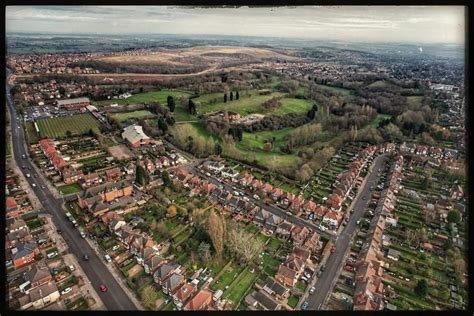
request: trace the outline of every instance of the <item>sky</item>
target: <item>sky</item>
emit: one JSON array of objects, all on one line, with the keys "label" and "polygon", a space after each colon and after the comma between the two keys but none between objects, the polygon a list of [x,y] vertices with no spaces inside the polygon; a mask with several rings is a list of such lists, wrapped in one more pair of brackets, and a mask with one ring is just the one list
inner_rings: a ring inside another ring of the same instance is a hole
[{"label": "sky", "polygon": [[174,6],[6,6],[6,32],[87,33],[122,34],[178,34],[264,36],[359,42],[448,43],[464,44],[465,36],[464,6],[336,6],[264,7],[214,8]]}]

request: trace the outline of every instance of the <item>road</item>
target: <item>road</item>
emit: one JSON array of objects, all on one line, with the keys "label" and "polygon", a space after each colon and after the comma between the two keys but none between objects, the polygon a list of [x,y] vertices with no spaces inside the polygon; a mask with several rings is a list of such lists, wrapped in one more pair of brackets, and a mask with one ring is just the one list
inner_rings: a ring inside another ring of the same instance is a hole
[{"label": "road", "polygon": [[[62,200],[55,198],[47,188],[46,181],[40,173],[39,175],[29,159],[21,159],[22,155],[27,155],[24,133],[21,123],[17,120],[16,113],[10,92],[10,87],[6,84],[6,91],[7,103],[11,118],[13,154],[18,165],[24,165],[31,168],[27,171],[32,175],[37,175],[28,179],[28,182],[37,184],[35,188],[30,188],[37,196],[44,209],[48,211],[52,216],[55,226],[62,231],[62,236],[67,244],[70,253],[74,254],[78,259],[82,269],[92,283],[94,288],[98,289],[101,283],[107,285],[108,289],[107,293],[97,292],[108,310],[137,310],[136,306],[132,302],[100,259],[81,236],[66,218],[65,213],[62,208]],[[83,261],[82,258],[86,252],[89,256],[89,261]],[[25,169],[20,172],[26,173]],[[46,189],[41,189],[43,185]]]},{"label": "road", "polygon": [[[315,293],[308,298],[308,310],[319,310],[321,306],[332,289],[339,274],[341,268],[344,263],[343,260],[349,248],[351,240],[357,226],[357,222],[363,215],[370,201],[370,186],[376,183],[377,175],[377,169],[382,167],[383,163],[387,160],[387,154],[375,158],[364,185],[355,198],[356,200],[353,205],[354,212],[350,217],[349,221],[342,233],[335,242],[336,252],[330,255],[325,265],[326,269],[321,275],[314,286],[316,289]],[[365,195],[366,199],[363,198]]]},{"label": "road", "polygon": [[217,178],[208,176],[192,165],[188,166],[188,170],[195,174],[199,175],[201,177],[206,179],[210,182],[216,185],[222,185],[227,191],[232,192],[236,191],[243,196],[247,197],[251,203],[260,207],[265,210],[274,214],[293,224],[303,227],[306,227],[315,231],[322,236],[329,239],[335,240],[336,236],[320,230],[317,225],[311,223],[296,216],[287,214],[287,211],[284,210],[272,205],[266,204],[259,200],[256,200],[252,195],[245,191],[228,184],[224,182],[219,181]]}]

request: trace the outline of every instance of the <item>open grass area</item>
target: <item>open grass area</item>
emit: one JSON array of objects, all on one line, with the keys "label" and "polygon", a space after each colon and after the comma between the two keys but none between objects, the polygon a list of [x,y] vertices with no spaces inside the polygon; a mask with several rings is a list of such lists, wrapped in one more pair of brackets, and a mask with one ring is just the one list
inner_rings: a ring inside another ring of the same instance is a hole
[{"label": "open grass area", "polygon": [[225,290],[227,285],[228,287],[238,276],[243,269],[243,267],[232,265],[231,265],[229,269],[222,274],[218,280],[212,284],[211,288],[216,291],[217,290],[222,289],[220,290]]},{"label": "open grass area", "polygon": [[269,114],[282,115],[290,113],[295,113],[300,114],[305,113],[314,105],[311,101],[303,99],[289,98],[283,98],[279,100],[281,102],[281,106],[272,111],[266,113]]},{"label": "open grass area", "polygon": [[295,308],[297,305],[299,300],[298,299],[296,296],[290,296],[288,299],[288,305],[292,307],[293,308]]},{"label": "open grass area", "polygon": [[348,96],[352,95],[353,91],[349,89],[336,87],[329,86],[325,85],[317,84],[317,86],[321,88],[329,91],[333,93],[338,94],[342,96]]},{"label": "open grass area", "polygon": [[166,106],[167,102],[167,96],[173,96],[177,105],[179,102],[179,98],[183,96],[188,97],[193,95],[189,92],[177,90],[162,90],[160,91],[148,92],[136,94],[126,99],[121,99],[104,101],[96,102],[100,105],[106,105],[115,103],[123,105],[137,103],[149,104],[154,102],[158,102],[161,106]]},{"label": "open grass area", "polygon": [[408,96],[407,98],[407,102],[410,108],[416,108],[420,107],[423,99],[423,96]]},{"label": "open grass area", "polygon": [[117,119],[122,122],[132,118],[138,118],[136,119],[142,118],[155,117],[155,114],[154,114],[147,110],[136,110],[138,111],[126,112],[122,113],[118,113],[112,114],[112,117]]},{"label": "open grass area", "polygon": [[87,133],[94,128],[98,128],[100,125],[99,121],[94,118],[90,113],[85,114],[80,114],[69,116],[41,119],[37,120],[37,124],[40,132],[40,136],[45,137],[55,138],[59,138],[66,137],[67,131],[71,131],[71,135],[81,135]]},{"label": "open grass area", "polygon": [[59,192],[65,195],[78,192],[82,190],[81,186],[79,184],[75,183],[73,184],[71,184],[58,187]]},{"label": "open grass area", "polygon": [[[225,104],[223,100],[223,93],[214,93],[201,96],[197,98],[193,99],[196,105],[197,111],[200,113],[206,113],[224,110],[235,112],[244,115],[255,113],[262,113],[261,104],[266,101],[274,97],[283,96],[284,94],[279,92],[275,92],[268,95],[259,95],[257,91],[251,90],[247,93],[240,93],[240,97],[239,100],[230,101],[229,98]],[[213,100],[217,99],[216,103],[211,104],[211,100]]]},{"label": "open grass area", "polygon": [[39,139],[39,137],[37,133],[33,122],[25,122],[25,125],[24,123],[27,138],[28,144],[34,144],[38,143]]},{"label": "open grass area", "polygon": [[291,133],[295,128],[289,127],[274,131],[264,131],[252,133],[244,132],[243,133],[242,141],[237,144],[237,148],[244,150],[255,151],[262,151],[263,153],[263,148],[266,141],[275,137],[275,139],[272,151],[274,152],[279,151],[279,146],[283,145],[285,136]]}]

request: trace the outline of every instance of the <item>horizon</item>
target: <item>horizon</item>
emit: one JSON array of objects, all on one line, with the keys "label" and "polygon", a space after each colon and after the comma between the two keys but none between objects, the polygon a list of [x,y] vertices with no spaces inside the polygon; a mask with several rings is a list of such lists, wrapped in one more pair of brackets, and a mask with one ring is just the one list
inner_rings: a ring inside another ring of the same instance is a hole
[{"label": "horizon", "polygon": [[[279,7],[251,8],[247,7],[227,8],[182,7],[131,6],[6,6],[6,34],[96,35],[131,36],[167,36],[231,37],[274,38],[313,41],[390,44],[401,43],[421,45],[428,44],[446,44],[465,45],[465,27],[464,6],[450,6],[416,7],[376,6],[354,7],[350,6],[298,7]],[[241,25],[238,30],[233,25]]]}]

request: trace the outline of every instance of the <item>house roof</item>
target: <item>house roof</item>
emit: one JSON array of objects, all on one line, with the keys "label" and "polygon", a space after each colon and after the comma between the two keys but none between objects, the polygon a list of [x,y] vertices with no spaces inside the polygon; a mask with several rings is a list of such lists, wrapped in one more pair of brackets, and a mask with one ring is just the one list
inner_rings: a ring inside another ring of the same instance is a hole
[{"label": "house roof", "polygon": [[40,286],[29,293],[30,298],[31,302],[35,302],[40,299],[48,296],[53,293],[58,291],[58,289],[55,283],[56,282],[50,282],[48,283]]},{"label": "house roof", "polygon": [[132,144],[143,140],[147,140],[151,139],[143,132],[143,130],[142,126],[136,125],[132,125],[125,128],[123,133],[122,134],[122,138],[123,138],[127,140]]},{"label": "house roof", "polygon": [[[12,250],[12,256],[14,260],[24,257],[31,254],[38,247],[36,242],[34,241],[29,241],[31,242],[20,243],[14,248]],[[16,249],[16,253],[15,251],[14,249]]]},{"label": "house roof", "polygon": [[184,279],[183,275],[175,273],[173,273],[170,277],[166,279],[164,285],[162,286],[168,289],[173,289],[183,281]]},{"label": "house roof", "polygon": [[204,306],[203,305],[207,302],[209,302],[212,298],[212,293],[209,291],[202,289],[185,305],[184,310],[202,310]]},{"label": "house roof", "polygon": [[16,200],[12,197],[8,196],[10,197],[6,197],[6,205],[7,209],[11,209],[19,207],[18,206]]},{"label": "house roof", "polygon": [[70,99],[62,100],[57,100],[57,105],[60,106],[71,104],[87,103],[91,103],[90,102],[89,98],[85,97],[81,97],[81,98]]},{"label": "house roof", "polygon": [[276,275],[276,276],[279,275],[284,276],[282,277],[292,279],[294,280],[296,276],[296,271],[291,269],[284,264],[280,264],[279,269]]},{"label": "house roof", "polygon": [[254,292],[253,296],[257,302],[261,305],[267,310],[275,310],[278,308],[279,304],[279,303],[274,300],[263,291],[261,290],[257,292]]},{"label": "house roof", "polygon": [[188,283],[185,283],[180,287],[174,295],[174,296],[182,302],[184,302],[195,292],[196,288],[192,285]]},{"label": "house roof", "polygon": [[42,279],[46,278],[51,276],[51,275],[50,271],[46,268],[39,268],[37,264],[32,264],[27,272],[26,270],[24,277],[25,281],[29,281],[32,283],[39,281]]},{"label": "house roof", "polygon": [[270,276],[268,276],[265,282],[265,286],[267,287],[278,295],[283,295],[288,289],[283,285]]}]

